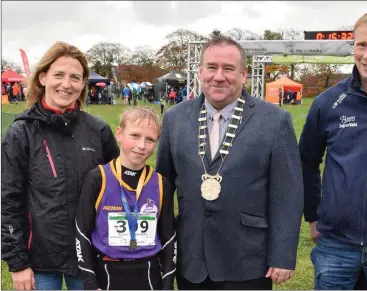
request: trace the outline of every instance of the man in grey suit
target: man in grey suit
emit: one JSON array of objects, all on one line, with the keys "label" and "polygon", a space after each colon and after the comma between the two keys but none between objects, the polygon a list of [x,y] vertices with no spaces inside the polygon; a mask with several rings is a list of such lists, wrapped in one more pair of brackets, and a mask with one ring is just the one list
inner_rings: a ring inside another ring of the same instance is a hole
[{"label": "man in grey suit", "polygon": [[241,46],[230,38],[223,36],[217,36],[204,45],[200,63],[199,74],[203,92],[199,98],[183,102],[167,111],[163,118],[163,130],[159,145],[156,170],[171,180],[176,185],[179,209],[177,220],[178,260],[177,279],[178,289],[272,289],[272,282],[281,283],[292,277],[296,262],[296,257],[303,206],[303,187],[300,160],[297,142],[290,114],[277,106],[252,97],[242,89],[247,77],[246,56]]}]

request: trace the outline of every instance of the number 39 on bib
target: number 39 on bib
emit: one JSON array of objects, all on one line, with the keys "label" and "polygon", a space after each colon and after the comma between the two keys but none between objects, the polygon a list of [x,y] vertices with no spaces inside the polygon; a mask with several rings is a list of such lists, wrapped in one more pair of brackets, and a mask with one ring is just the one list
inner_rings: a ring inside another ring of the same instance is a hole
[{"label": "number 39 on bib", "polygon": [[[131,237],[128,225],[128,221],[124,212],[118,213],[114,213],[110,212],[108,215],[108,244],[111,246],[129,246]],[[140,214],[139,212],[138,217],[136,234],[137,246],[155,246],[155,241],[157,225],[157,213],[147,214],[144,213]]]}]

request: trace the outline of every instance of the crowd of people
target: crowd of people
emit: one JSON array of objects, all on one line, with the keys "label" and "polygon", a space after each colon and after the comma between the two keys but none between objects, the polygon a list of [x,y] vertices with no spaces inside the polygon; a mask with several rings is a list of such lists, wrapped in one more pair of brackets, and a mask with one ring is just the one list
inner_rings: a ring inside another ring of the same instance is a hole
[{"label": "crowd of people", "polygon": [[135,88],[133,88],[127,84],[122,89],[121,94],[121,98],[125,106],[130,105],[131,105],[131,101],[133,101],[133,105],[137,105],[137,100],[143,100],[144,102],[145,103],[150,102],[150,103],[154,101],[154,85],[152,86],[145,86],[145,87],[138,90]]},{"label": "crowd of people", "polygon": [[301,99],[301,91],[298,91],[294,92],[290,89],[286,90],[282,90],[280,87],[278,95],[278,103],[280,107],[284,104],[289,104],[287,105],[296,104],[297,100],[297,99]]},{"label": "crowd of people", "polygon": [[113,95],[109,87],[110,86],[103,86],[105,87],[97,86],[94,84],[90,84],[89,87],[88,95],[87,100],[87,104],[112,104]]},{"label": "crowd of people", "polygon": [[[86,57],[78,48],[59,41],[46,52],[29,81],[27,99],[29,108],[17,116],[2,138],[1,210],[2,258],[7,262],[15,290],[61,290],[63,278],[69,290],[133,290],[173,289],[175,277],[178,289],[268,290],[291,279],[295,273],[302,215],[310,225],[310,238],[316,243],[311,253],[315,276],[311,279],[318,290],[337,290],[359,288],[356,284],[360,275],[362,288],[366,288],[367,275],[367,181],[366,121],[367,99],[367,14],[364,14],[354,25],[354,76],[340,82],[316,97],[310,109],[298,144],[290,112],[251,96],[243,88],[247,75],[246,55],[239,43],[223,35],[214,36],[203,45],[200,61],[199,74],[202,91],[200,97],[174,106],[163,114],[163,120],[149,107],[139,106],[127,107],[121,115],[115,134],[107,123],[82,110],[86,101],[89,70]],[[156,169],[146,165],[158,143]],[[320,167],[326,150],[326,159],[322,184]],[[178,216],[174,216],[174,192],[177,192]],[[122,93],[124,100],[128,93],[124,87]]]},{"label": "crowd of people", "polygon": [[20,101],[25,101],[26,89],[20,82],[3,82],[2,85],[2,95],[7,95],[8,97],[8,102],[11,104],[16,104]]},{"label": "crowd of people", "polygon": [[167,100],[170,105],[177,104],[181,102],[186,99],[187,95],[187,86],[185,85],[183,86],[172,86],[166,96]]}]

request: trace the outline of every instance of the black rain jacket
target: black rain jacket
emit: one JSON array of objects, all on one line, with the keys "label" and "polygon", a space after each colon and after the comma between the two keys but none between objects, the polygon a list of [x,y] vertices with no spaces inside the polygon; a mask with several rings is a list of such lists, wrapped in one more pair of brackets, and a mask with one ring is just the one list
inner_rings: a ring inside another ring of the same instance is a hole
[{"label": "black rain jacket", "polygon": [[119,155],[119,149],[110,127],[103,121],[81,110],[79,103],[76,109],[62,114],[57,114],[45,109],[40,101],[29,110],[25,111],[16,117],[13,123],[7,130],[2,140],[1,173],[1,225],[2,259],[8,262],[10,273],[30,267],[35,271],[53,271],[76,276],[79,272],[77,265],[75,242],[75,216],[79,197],[84,178],[88,171],[100,164],[104,164]]}]

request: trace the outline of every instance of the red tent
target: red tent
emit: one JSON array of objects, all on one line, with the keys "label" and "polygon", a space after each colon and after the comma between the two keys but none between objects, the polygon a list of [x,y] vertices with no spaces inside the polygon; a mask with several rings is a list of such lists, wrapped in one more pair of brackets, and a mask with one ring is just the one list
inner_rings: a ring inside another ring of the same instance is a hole
[{"label": "red tent", "polygon": [[2,82],[7,82],[5,83],[12,82],[20,82],[26,79],[21,75],[20,75],[14,71],[10,69],[9,69],[4,72],[3,72],[1,76]]}]

